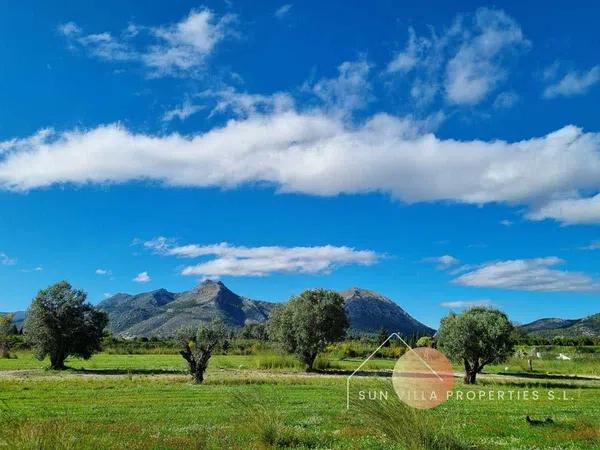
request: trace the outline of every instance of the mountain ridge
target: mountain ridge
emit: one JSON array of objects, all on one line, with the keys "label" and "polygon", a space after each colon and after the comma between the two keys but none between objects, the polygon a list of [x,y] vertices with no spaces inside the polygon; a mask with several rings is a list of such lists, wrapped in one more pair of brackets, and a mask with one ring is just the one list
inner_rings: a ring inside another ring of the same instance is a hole
[{"label": "mountain ridge", "polygon": [[580,319],[544,318],[519,326],[519,329],[528,335],[550,338],[555,337],[579,337],[584,336],[595,337],[600,336],[600,313],[590,315]]},{"label": "mountain ridge", "polygon": [[[180,327],[195,326],[201,323],[205,323],[215,317],[220,317],[231,328],[240,328],[249,323],[258,323],[265,322],[273,308],[281,303],[254,300],[234,293],[220,281],[206,280],[189,291],[174,293],[161,289],[133,295],[120,293],[101,302],[98,306],[109,314],[109,331],[124,337],[151,336],[165,337],[174,335]],[[432,335],[435,331],[415,319],[389,298],[371,290],[354,287],[341,292],[345,300],[345,305],[351,326],[349,332],[354,333],[374,333],[382,329],[399,332],[406,336],[413,335]]]}]

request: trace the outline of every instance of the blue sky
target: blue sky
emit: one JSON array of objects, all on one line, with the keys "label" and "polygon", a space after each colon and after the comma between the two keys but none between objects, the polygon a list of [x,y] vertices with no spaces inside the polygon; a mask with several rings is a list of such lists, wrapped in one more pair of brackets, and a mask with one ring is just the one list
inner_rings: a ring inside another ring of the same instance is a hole
[{"label": "blue sky", "polygon": [[547,2],[541,15],[538,6],[506,2],[496,9],[472,2],[373,2],[367,7],[361,2],[156,2],[142,7],[139,2],[24,2],[4,7],[0,20],[0,96],[3,106],[0,110],[0,310],[25,309],[38,289],[63,278],[88,291],[92,303],[116,292],[139,292],[163,287],[174,291],[187,290],[206,277],[219,278],[239,294],[266,300],[283,300],[307,287],[365,287],[387,294],[418,319],[434,327],[446,312],[476,303],[497,305],[519,323],[549,316],[574,318],[600,312],[598,260],[600,253],[600,126],[599,8]]}]

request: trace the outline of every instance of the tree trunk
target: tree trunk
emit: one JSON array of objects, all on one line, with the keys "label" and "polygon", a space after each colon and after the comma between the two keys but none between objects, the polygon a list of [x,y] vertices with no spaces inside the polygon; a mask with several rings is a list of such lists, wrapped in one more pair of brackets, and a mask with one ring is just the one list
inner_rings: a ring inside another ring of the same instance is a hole
[{"label": "tree trunk", "polygon": [[192,373],[193,379],[195,384],[202,384],[204,380],[204,375],[206,368],[207,367],[200,365],[202,364],[198,364],[197,363],[195,372]]},{"label": "tree trunk", "polygon": [[317,356],[317,354],[309,354],[311,355],[307,355],[304,362],[305,362],[305,371],[308,372],[312,372],[313,370],[314,362]]},{"label": "tree trunk", "polygon": [[465,370],[464,381],[465,384],[475,384],[476,382],[476,377],[479,369],[478,364],[471,365],[467,360],[464,360],[464,366]]},{"label": "tree trunk", "polygon": [[66,358],[66,356],[61,353],[57,353],[52,355],[51,356],[51,369],[56,370],[63,370],[67,367],[65,367],[64,362]]}]

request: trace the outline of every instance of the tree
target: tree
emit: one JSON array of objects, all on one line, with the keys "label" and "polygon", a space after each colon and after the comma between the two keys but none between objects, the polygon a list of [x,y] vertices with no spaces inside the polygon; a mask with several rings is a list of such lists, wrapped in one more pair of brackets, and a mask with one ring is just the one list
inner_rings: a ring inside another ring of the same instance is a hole
[{"label": "tree", "polygon": [[434,343],[434,339],[432,337],[428,336],[423,336],[418,339],[416,343],[416,347],[432,347]]},{"label": "tree", "polygon": [[190,328],[186,328],[179,331],[179,340],[181,344],[181,356],[187,361],[189,370],[194,382],[200,385],[204,380],[204,374],[208,366],[208,362],[214,351],[226,345],[228,333],[226,328],[223,322],[219,320],[214,320],[207,326],[201,325],[195,332]]},{"label": "tree", "polygon": [[29,308],[24,326],[24,332],[27,341],[32,347],[35,357],[41,360],[50,355],[51,369],[65,369],[64,362],[68,356],[75,356],[88,359],[97,351],[101,349],[101,342],[104,329],[109,321],[106,313],[96,309],[90,304],[86,302],[87,295],[84,291],[75,289],[66,281],[61,281],[44,289],[40,290]]},{"label": "tree", "polygon": [[464,384],[474,384],[478,373],[488,364],[501,362],[513,354],[514,344],[512,337],[513,326],[506,315],[499,310],[481,307],[474,307],[459,314],[451,313],[442,319],[438,335],[438,347],[451,359],[463,362],[465,371]]},{"label": "tree", "polygon": [[344,307],[344,299],[336,292],[322,289],[306,290],[298,296],[292,297],[288,303],[277,307],[272,313],[268,323],[269,336],[280,343],[286,351],[293,353],[304,363],[307,371],[312,370],[316,357],[327,345],[342,340],[345,335],[349,324]]},{"label": "tree", "polygon": [[264,323],[249,323],[244,326],[240,333],[240,336],[245,339],[254,339],[262,341],[266,341],[268,338],[266,327]]},{"label": "tree", "polygon": [[388,341],[386,342],[390,334],[383,326],[379,330],[377,340],[379,344],[383,344],[385,341],[385,347],[389,347],[390,346],[390,342]]},{"label": "tree", "polygon": [[16,335],[13,323],[14,314],[5,314],[0,316],[0,358],[6,358],[10,357],[10,352],[14,344]]}]

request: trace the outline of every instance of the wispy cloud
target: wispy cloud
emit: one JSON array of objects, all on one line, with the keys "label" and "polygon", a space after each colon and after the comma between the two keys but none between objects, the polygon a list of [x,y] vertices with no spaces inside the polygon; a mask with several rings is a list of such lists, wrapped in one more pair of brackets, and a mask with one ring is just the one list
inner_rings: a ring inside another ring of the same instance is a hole
[{"label": "wispy cloud", "polygon": [[584,250],[600,250],[600,240],[596,240],[591,242],[587,245],[579,247],[579,249]]},{"label": "wispy cloud", "polygon": [[600,290],[600,282],[588,275],[583,273],[558,270],[553,267],[565,262],[559,258],[552,256],[551,257],[497,261],[486,263],[474,270],[466,273],[453,280],[454,283],[466,286],[470,286],[528,291],[555,292],[591,292]]},{"label": "wispy cloud", "polygon": [[516,104],[519,100],[519,95],[513,91],[509,91],[507,92],[503,92],[498,95],[494,101],[493,106],[497,109],[506,109],[510,108]]},{"label": "wispy cloud", "polygon": [[140,283],[146,283],[151,281],[151,277],[149,276],[148,272],[145,271],[140,273],[135,277],[134,277],[132,281]]},{"label": "wispy cloud", "polygon": [[182,104],[176,107],[165,112],[162,117],[162,122],[169,122],[175,119],[182,121],[186,119],[197,112],[202,109],[203,106],[192,103],[190,99],[186,99]]},{"label": "wispy cloud", "polygon": [[95,274],[101,276],[108,276],[112,274],[111,270],[99,268],[95,270]]},{"label": "wispy cloud", "polygon": [[454,256],[448,255],[443,255],[439,256],[425,257],[422,261],[437,264],[436,269],[439,270],[445,270],[459,263],[459,259],[455,258]]},{"label": "wispy cloud", "polygon": [[460,300],[446,301],[439,304],[443,307],[451,309],[461,309],[479,306],[490,307],[495,305],[493,301],[488,299],[483,299],[479,300]]},{"label": "wispy cloud", "polygon": [[338,76],[334,78],[320,80],[312,85],[305,84],[304,89],[310,91],[320,99],[324,104],[326,109],[334,114],[347,115],[356,110],[364,109],[373,98],[370,84],[368,78],[371,67],[369,63],[363,58],[356,61],[348,61],[341,64],[338,68]]},{"label": "wispy cloud", "polygon": [[0,252],[0,264],[3,265],[9,266],[14,265],[17,263],[17,259],[9,256],[6,253]]},{"label": "wispy cloud", "polygon": [[[545,89],[543,95],[545,98],[566,97],[571,97],[585,94],[589,89],[600,81],[600,65],[597,65],[586,71],[570,70],[559,79],[548,85]],[[550,70],[549,73],[555,72],[554,70]]]},{"label": "wispy cloud", "polygon": [[234,246],[227,243],[208,245],[191,244],[187,245],[176,245],[173,240],[161,237],[143,243],[145,247],[151,249],[159,254],[187,258],[209,257],[213,258],[204,262],[182,268],[182,275],[198,275],[208,277],[231,276],[264,276],[274,273],[307,273],[311,274],[328,273],[340,266],[356,264],[368,266],[376,263],[381,256],[374,251],[335,246],[293,247],[269,246],[256,247]]},{"label": "wispy cloud", "polygon": [[67,38],[71,47],[84,49],[91,56],[105,61],[118,62],[136,62],[148,68],[152,76],[157,76],[190,74],[203,65],[206,57],[212,53],[218,43],[232,33],[231,26],[235,19],[234,15],[226,15],[219,17],[209,9],[198,9],[191,12],[179,22],[155,27],[150,27],[132,24],[116,35],[106,31],[98,33],[86,34],[75,22],[68,22],[59,26],[58,30]]},{"label": "wispy cloud", "polygon": [[38,266],[31,269],[21,269],[21,272],[26,273],[37,272],[41,272],[45,269],[43,267],[39,266]]},{"label": "wispy cloud", "polygon": [[284,4],[276,10],[274,14],[278,19],[282,19],[289,15],[290,12],[293,6],[293,4]]},{"label": "wispy cloud", "polygon": [[509,227],[513,225],[513,222],[511,220],[507,219],[502,219],[500,222],[500,224],[504,226]]},{"label": "wispy cloud", "polygon": [[[393,74],[401,74],[411,80],[411,97],[419,103],[427,104],[437,96],[442,96],[450,103],[462,105],[472,105],[481,102],[507,78],[508,72],[505,66],[508,57],[529,46],[518,23],[501,10],[481,8],[471,15],[459,15],[448,29],[439,34],[432,28],[428,37],[418,36],[414,29],[409,29],[409,38],[405,48],[397,53],[387,66],[387,72]],[[505,96],[498,101],[504,106],[515,100],[514,96],[509,97]]]}]

